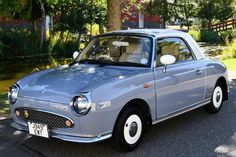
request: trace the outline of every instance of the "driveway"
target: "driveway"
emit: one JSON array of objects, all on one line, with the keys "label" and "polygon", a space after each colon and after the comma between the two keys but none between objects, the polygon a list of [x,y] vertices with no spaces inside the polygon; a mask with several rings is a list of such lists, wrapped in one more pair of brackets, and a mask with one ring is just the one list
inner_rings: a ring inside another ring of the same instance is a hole
[{"label": "driveway", "polygon": [[0,120],[0,156],[14,156],[18,157],[23,156],[23,157],[34,156],[61,157],[59,156],[68,157],[73,157],[77,156],[82,157],[92,156],[103,157],[105,156],[110,157],[112,156],[117,157],[121,156],[124,157],[134,156],[141,157],[147,156],[148,157],[193,157],[213,157],[217,156],[222,157],[227,156],[232,157],[236,157],[236,79],[232,79],[230,85],[230,99],[226,102],[224,104],[221,111],[217,114],[209,114],[205,112],[203,108],[198,109],[159,124],[154,126],[146,133],[140,146],[136,151],[129,153],[121,153],[114,150],[111,146],[110,141],[106,141],[93,144],[83,144],[71,143],[53,139],[48,139],[36,137],[32,137],[23,132],[12,129],[9,124],[11,120],[9,119],[4,119]]}]

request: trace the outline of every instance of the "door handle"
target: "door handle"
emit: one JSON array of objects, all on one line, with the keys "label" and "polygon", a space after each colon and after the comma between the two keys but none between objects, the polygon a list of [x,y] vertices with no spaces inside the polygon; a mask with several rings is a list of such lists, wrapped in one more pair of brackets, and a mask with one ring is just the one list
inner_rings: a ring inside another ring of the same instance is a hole
[{"label": "door handle", "polygon": [[200,75],[204,72],[202,70],[198,69],[197,68],[196,73],[198,75]]}]

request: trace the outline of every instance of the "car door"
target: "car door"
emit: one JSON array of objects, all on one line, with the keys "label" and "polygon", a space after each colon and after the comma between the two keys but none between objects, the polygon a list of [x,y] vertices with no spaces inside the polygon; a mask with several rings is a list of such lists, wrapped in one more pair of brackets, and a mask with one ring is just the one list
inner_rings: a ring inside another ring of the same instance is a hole
[{"label": "car door", "polygon": [[[157,40],[156,68],[154,70],[154,74],[156,89],[157,111],[157,116],[162,117],[167,115],[181,110],[193,106],[191,105],[196,105],[204,99],[205,86],[205,76],[204,65],[202,65],[200,61],[196,60],[194,54],[188,45],[187,42],[180,38],[165,38]],[[164,67],[160,62],[160,56],[168,54],[175,56],[176,60],[174,64],[167,66],[166,72],[163,71]]]}]

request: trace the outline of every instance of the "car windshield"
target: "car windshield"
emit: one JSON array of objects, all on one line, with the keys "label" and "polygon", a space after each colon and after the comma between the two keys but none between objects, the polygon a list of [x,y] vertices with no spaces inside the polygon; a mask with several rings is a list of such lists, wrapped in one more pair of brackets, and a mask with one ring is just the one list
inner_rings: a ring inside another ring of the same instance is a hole
[{"label": "car windshield", "polygon": [[133,36],[101,36],[93,39],[85,48],[76,59],[76,62],[82,63],[93,64],[113,65],[128,66],[134,66],[145,67],[149,66],[150,62],[151,54],[151,39],[147,37]]}]

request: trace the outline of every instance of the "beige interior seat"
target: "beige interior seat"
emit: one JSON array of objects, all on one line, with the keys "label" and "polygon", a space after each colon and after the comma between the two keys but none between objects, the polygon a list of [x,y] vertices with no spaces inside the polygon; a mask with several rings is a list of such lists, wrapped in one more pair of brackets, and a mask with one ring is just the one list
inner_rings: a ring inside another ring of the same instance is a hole
[{"label": "beige interior seat", "polygon": [[140,63],[142,49],[140,44],[132,43],[131,42],[127,48],[126,46],[126,52],[125,52],[120,56],[119,61],[120,62],[129,62],[136,63]]}]

